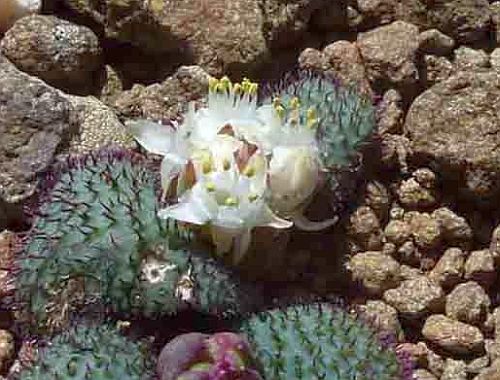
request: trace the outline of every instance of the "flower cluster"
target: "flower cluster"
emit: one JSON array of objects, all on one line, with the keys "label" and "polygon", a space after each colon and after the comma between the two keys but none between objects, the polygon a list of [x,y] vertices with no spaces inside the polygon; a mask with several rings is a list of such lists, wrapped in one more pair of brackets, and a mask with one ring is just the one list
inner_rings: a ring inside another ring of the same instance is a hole
[{"label": "flower cluster", "polygon": [[207,105],[197,110],[192,102],[182,122],[170,128],[146,121],[137,121],[128,123],[136,139],[144,148],[153,153],[162,155],[161,174],[164,195],[171,192],[175,178],[177,202],[159,211],[159,217],[172,218],[192,224],[209,226],[212,238],[219,254],[223,254],[233,249],[233,261],[238,263],[247,251],[251,240],[251,232],[254,227],[265,226],[276,228],[290,228],[294,223],[306,229],[325,228],[335,223],[336,219],[315,223],[307,221],[301,214],[317,188],[321,170],[316,133],[318,121],[314,107],[301,112],[300,98],[294,97],[286,104],[276,97],[271,103],[258,106],[257,99],[258,85],[245,78],[242,82],[234,84],[226,77],[219,79],[210,78]]}]

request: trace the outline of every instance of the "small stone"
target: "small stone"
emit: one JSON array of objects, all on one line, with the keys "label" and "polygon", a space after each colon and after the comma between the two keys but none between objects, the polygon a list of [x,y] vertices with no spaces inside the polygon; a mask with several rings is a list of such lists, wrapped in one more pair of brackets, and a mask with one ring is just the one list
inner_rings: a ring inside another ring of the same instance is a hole
[{"label": "small stone", "polygon": [[14,339],[12,335],[9,331],[5,330],[0,330],[0,370],[5,370],[7,365],[12,361],[15,351],[15,346]]},{"label": "small stone", "polygon": [[2,0],[2,5],[0,9],[0,33],[7,31],[17,20],[27,15],[39,12],[42,7],[42,0]]},{"label": "small stone", "polygon": [[437,247],[441,240],[441,231],[438,223],[430,214],[411,211],[405,214],[404,220],[410,224],[415,244],[419,247],[425,249],[431,249]]},{"label": "small stone", "polygon": [[427,358],[429,351],[427,345],[423,342],[419,342],[415,344],[413,343],[402,343],[398,345],[397,349],[407,353],[410,355],[414,363],[419,367],[427,367]]},{"label": "small stone", "polygon": [[500,359],[496,359],[491,365],[491,366],[481,371],[480,374],[476,376],[473,380],[499,380],[500,378]]},{"label": "small stone", "polygon": [[438,378],[436,377],[430,372],[424,369],[417,369],[413,372],[412,376],[412,380],[438,380]]},{"label": "small stone", "polygon": [[5,230],[0,233],[0,269],[0,289],[0,301],[10,290],[7,281],[9,272],[5,268],[11,267],[14,256],[14,248],[13,250],[15,236],[14,233],[6,230]]},{"label": "small stone", "polygon": [[491,253],[489,249],[484,249],[471,252],[465,264],[465,279],[473,280],[477,282],[483,286],[488,288],[496,279],[496,274],[493,255]]},{"label": "small stone", "polygon": [[418,38],[419,42],[419,50],[424,54],[443,55],[447,55],[453,50],[455,43],[454,39],[450,37],[436,29],[428,29],[419,34]]},{"label": "small stone", "polygon": [[364,203],[374,211],[377,216],[379,220],[385,220],[387,217],[390,204],[390,196],[388,191],[386,187],[381,183],[377,181],[370,181],[366,187],[366,191],[364,199]]},{"label": "small stone", "polygon": [[500,263],[500,225],[498,225],[494,230],[492,233],[489,249],[495,260],[499,265]]},{"label": "small stone", "polygon": [[473,232],[466,219],[458,215],[448,208],[446,207],[442,207],[433,211],[432,216],[438,223],[441,229],[443,239],[449,244],[454,246],[458,246],[466,250],[470,246],[473,236]]},{"label": "small stone", "polygon": [[480,353],[484,351],[484,338],[482,333],[477,327],[453,320],[443,315],[431,315],[425,322],[422,333],[426,339],[453,354],[463,354]]},{"label": "small stone", "polygon": [[449,78],[453,74],[454,70],[453,64],[445,57],[443,57],[432,55],[425,55],[424,58],[425,74],[424,81],[427,88],[432,86]]},{"label": "small stone", "polygon": [[447,297],[445,307],[446,315],[451,318],[467,323],[477,325],[481,324],[486,318],[491,302],[487,294],[480,285],[473,281],[469,281],[469,282],[457,285]]},{"label": "small stone", "polygon": [[379,221],[375,212],[369,207],[365,206],[361,206],[353,213],[350,219],[350,229],[349,233],[357,245],[358,244],[363,250],[379,250],[382,246],[382,232]]},{"label": "small stone", "polygon": [[490,64],[492,68],[498,72],[499,70],[500,72],[500,48],[497,48],[493,50],[493,51],[490,55]]},{"label": "small stone", "polygon": [[439,283],[443,288],[451,288],[460,282],[464,273],[465,254],[460,248],[448,248],[443,254],[435,266],[429,274],[429,278]]},{"label": "small stone", "polygon": [[400,271],[402,279],[404,280],[415,279],[423,276],[424,274],[422,271],[416,268],[403,264],[400,267]]},{"label": "small stone", "polygon": [[104,59],[97,35],[88,27],[71,23],[53,16],[43,15],[30,15],[18,21],[5,35],[0,44],[2,53],[21,70],[31,75],[39,77],[52,86],[74,94],[88,95],[95,92],[99,85],[99,74],[104,72]]},{"label": "small stone", "polygon": [[434,189],[436,185],[436,175],[433,171],[428,168],[419,168],[412,173],[413,178],[424,188],[427,189]]},{"label": "small stone", "polygon": [[351,271],[353,280],[361,281],[366,290],[371,294],[380,294],[388,289],[398,286],[400,280],[399,263],[390,256],[384,255],[381,252],[369,251],[354,255],[347,264],[347,268]]},{"label": "small stone", "polygon": [[414,209],[427,208],[432,206],[436,204],[436,199],[433,191],[429,189],[424,187],[414,178],[410,178],[410,179],[402,181],[397,191],[397,194],[402,205],[410,209]]},{"label": "small stone", "polygon": [[495,340],[499,342],[500,342],[500,307],[496,307],[493,311],[492,315],[494,332]]},{"label": "small stone", "polygon": [[390,89],[384,93],[384,94],[380,104],[377,108],[378,126],[378,130],[380,134],[390,133],[397,134],[402,132],[402,127],[404,119],[404,112],[402,108],[402,96],[396,89]]},{"label": "small stone", "polygon": [[457,67],[462,70],[468,69],[481,68],[487,68],[490,64],[490,60],[488,54],[482,50],[477,50],[470,48],[466,46],[461,46],[455,50],[455,58],[454,62]]},{"label": "small stone", "polygon": [[496,2],[491,2],[490,6],[491,18],[493,39],[496,43],[497,46],[500,45],[500,2],[498,1],[494,1]]},{"label": "small stone", "polygon": [[485,339],[485,346],[487,354],[490,359],[491,362],[496,361],[494,360],[500,359],[500,341],[492,339]]},{"label": "small stone", "polygon": [[419,318],[431,312],[438,312],[442,310],[444,305],[444,293],[439,285],[425,277],[420,277],[414,279],[406,280],[401,283],[398,288],[392,289],[385,291],[383,297],[385,302],[394,307],[407,318]]},{"label": "small stone", "polygon": [[460,360],[455,360],[448,358],[445,362],[444,370],[440,380],[467,380],[466,365],[464,361]]},{"label": "small stone", "polygon": [[387,240],[399,246],[409,239],[410,239],[411,235],[411,228],[409,224],[401,220],[392,220],[385,226],[384,234]]},{"label": "small stone", "polygon": [[485,355],[478,358],[476,358],[467,363],[467,372],[473,374],[477,374],[479,373],[486,368],[487,368],[490,363],[489,355]]},{"label": "small stone", "polygon": [[402,328],[398,319],[397,311],[392,307],[382,301],[374,300],[368,300],[365,305],[360,305],[359,309],[362,314],[378,329],[396,334],[399,340],[402,340],[404,336]]}]

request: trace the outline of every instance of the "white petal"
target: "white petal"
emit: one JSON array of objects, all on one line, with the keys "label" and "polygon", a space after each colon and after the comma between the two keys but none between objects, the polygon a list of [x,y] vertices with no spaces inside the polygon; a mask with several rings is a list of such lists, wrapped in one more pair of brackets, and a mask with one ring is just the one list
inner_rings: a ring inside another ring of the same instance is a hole
[{"label": "white petal", "polygon": [[154,154],[164,155],[168,153],[172,150],[175,138],[176,131],[169,126],[165,126],[145,120],[138,120],[134,121],[125,122],[134,137],[142,147]]},{"label": "white petal", "polygon": [[295,223],[296,227],[304,231],[320,231],[330,227],[336,224],[339,218],[336,216],[334,218],[325,220],[319,222],[311,221],[304,216],[304,215],[300,213],[294,216],[293,221]]},{"label": "white petal", "polygon": [[233,258],[233,264],[237,265],[244,257],[248,251],[251,241],[251,229],[247,229],[236,237],[234,243],[232,260]]},{"label": "white petal", "polygon": [[173,178],[183,171],[183,169],[186,163],[183,159],[181,159],[176,156],[170,154],[166,154],[161,163],[161,169],[160,167],[161,177],[161,182],[162,188],[165,192],[169,190],[168,189]]},{"label": "white petal", "polygon": [[186,202],[179,203],[158,211],[158,217],[162,219],[167,219],[172,218],[180,221],[194,224],[201,225],[205,224],[209,219],[203,212],[192,203]]}]

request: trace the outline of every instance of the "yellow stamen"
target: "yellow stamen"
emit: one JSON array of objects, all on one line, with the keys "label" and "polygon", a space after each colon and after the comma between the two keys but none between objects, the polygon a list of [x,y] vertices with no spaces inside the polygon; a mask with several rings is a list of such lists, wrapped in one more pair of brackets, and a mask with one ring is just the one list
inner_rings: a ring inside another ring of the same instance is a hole
[{"label": "yellow stamen", "polygon": [[318,121],[316,110],[312,107],[307,110],[306,118],[307,122],[306,123],[308,128],[312,128],[316,127],[317,124],[319,120]]},{"label": "yellow stamen", "polygon": [[275,107],[275,110],[277,114],[280,119],[283,119],[285,115],[285,108],[281,105],[279,105]]},{"label": "yellow stamen", "polygon": [[210,77],[208,81],[208,85],[210,93],[211,92],[215,92],[217,91],[217,87],[219,82],[217,78],[213,77]]},{"label": "yellow stamen", "polygon": [[254,83],[251,83],[249,90],[249,94],[251,95],[255,95],[257,92],[258,88],[258,84],[253,82]]},{"label": "yellow stamen", "polygon": [[280,106],[281,106],[281,99],[279,97],[275,97],[274,99],[273,97],[272,103],[274,108],[276,108]]},{"label": "yellow stamen", "polygon": [[220,88],[222,92],[229,91],[231,90],[232,84],[230,80],[227,76],[223,76],[220,80]]},{"label": "yellow stamen", "polygon": [[228,206],[236,206],[238,203],[237,199],[233,197],[227,197],[224,202],[225,205]]},{"label": "yellow stamen", "polygon": [[256,194],[250,194],[248,197],[249,201],[252,202],[253,202],[258,199],[259,196]]},{"label": "yellow stamen", "polygon": [[298,98],[299,97],[293,97],[290,102],[290,107],[295,110],[299,108],[300,106],[300,102]]},{"label": "yellow stamen", "polygon": [[242,91],[242,87],[240,83],[236,83],[233,87],[233,90],[235,94],[240,94]]},{"label": "yellow stamen", "polygon": [[248,177],[253,177],[256,173],[256,168],[252,165],[247,165],[243,172],[244,175]]},{"label": "yellow stamen", "polygon": [[213,182],[209,182],[207,183],[206,183],[205,187],[208,192],[214,192],[216,188],[215,189],[215,184]]},{"label": "yellow stamen", "polygon": [[229,170],[231,165],[230,166],[230,161],[227,159],[223,159],[223,170],[225,171]]}]

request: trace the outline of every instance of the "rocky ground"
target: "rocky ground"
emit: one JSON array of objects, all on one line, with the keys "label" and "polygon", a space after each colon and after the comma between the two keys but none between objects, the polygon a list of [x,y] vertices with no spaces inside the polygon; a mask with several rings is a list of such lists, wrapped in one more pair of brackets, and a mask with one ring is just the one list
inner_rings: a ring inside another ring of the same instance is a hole
[{"label": "rocky ground", "polygon": [[[381,0],[333,1],[323,0],[167,0],[131,1],[46,0],[38,13],[8,23],[0,16],[0,30],[6,30],[0,41],[0,229],[0,268],[6,268],[13,250],[12,233],[27,228],[21,207],[35,197],[38,176],[61,154],[87,151],[113,142],[133,147],[122,122],[132,117],[165,120],[176,117],[186,101],[200,99],[207,86],[207,75],[248,76],[255,80],[272,79],[293,65],[335,73],[343,80],[378,98],[378,134],[364,154],[366,181],[355,207],[328,236],[308,238],[308,244],[294,250],[285,279],[322,295],[338,288],[340,276],[345,289],[357,285],[353,301],[382,326],[397,330],[404,350],[411,352],[417,364],[415,380],[500,380],[500,305],[498,272],[500,267],[500,29],[500,3],[483,0],[447,0],[436,2]],[[0,364],[5,374],[15,357],[10,314],[3,312],[0,325]],[[304,275],[305,262],[309,272]]]}]

